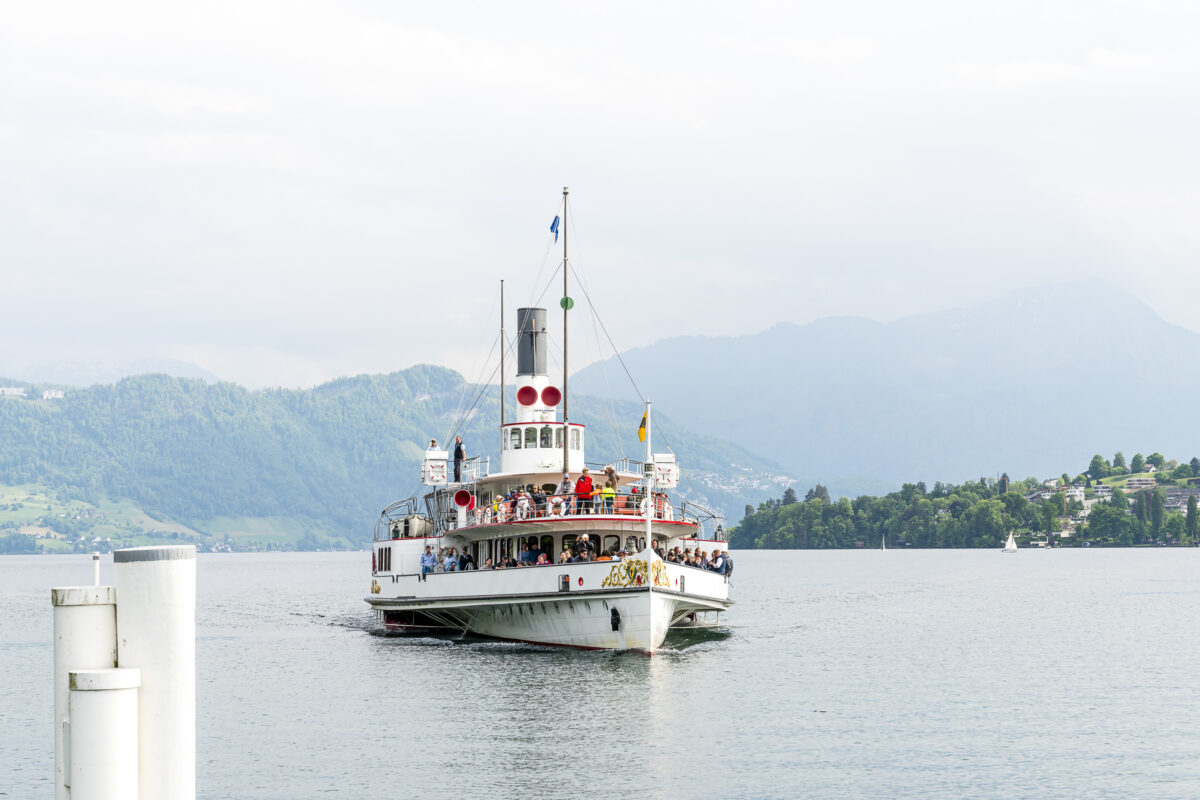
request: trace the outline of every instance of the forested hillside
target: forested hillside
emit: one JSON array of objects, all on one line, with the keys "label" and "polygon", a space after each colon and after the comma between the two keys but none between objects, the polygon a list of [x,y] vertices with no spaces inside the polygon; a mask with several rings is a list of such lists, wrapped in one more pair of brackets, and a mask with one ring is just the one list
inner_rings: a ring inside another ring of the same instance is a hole
[{"label": "forested hillside", "polygon": [[[1096,455],[1087,473],[1044,482],[1031,478],[1021,481],[982,479],[958,485],[905,484],[901,490],[884,496],[832,499],[825,487],[818,485],[801,498],[790,488],[780,498],[745,508],[745,518],[731,532],[732,548],[794,549],[879,547],[885,536],[888,547],[948,548],[999,547],[1011,531],[1020,543],[1047,546],[1074,546],[1193,545],[1200,542],[1200,514],[1195,510],[1200,489],[1200,461],[1194,458],[1187,464],[1168,463],[1169,471],[1129,474],[1118,452],[1119,468]],[[1162,455],[1151,455],[1163,464]],[[1133,463],[1143,462],[1139,453]]]},{"label": "forested hillside", "polygon": [[[150,375],[127,378],[116,383],[69,391],[60,399],[44,400],[35,386],[26,398],[0,397],[0,483],[12,486],[37,485],[97,505],[107,499],[128,498],[150,513],[166,515],[202,533],[215,517],[285,517],[313,521],[316,529],[357,542],[368,540],[375,517],[385,505],[416,491],[419,460],[430,437],[445,438],[477,398],[476,413],[462,431],[472,455],[494,451],[498,407],[494,389],[468,386],[459,374],[439,367],[419,366],[398,373],[341,379],[309,390],[247,390],[237,385]],[[639,408],[572,395],[572,417],[589,423],[589,460],[612,459],[622,452],[640,456],[636,436]],[[664,416],[656,451],[669,442],[681,458],[685,471],[728,473],[730,462],[776,472],[738,447],[679,429]],[[769,495],[765,489],[734,490],[691,482],[682,488],[695,500],[736,507]]]}]

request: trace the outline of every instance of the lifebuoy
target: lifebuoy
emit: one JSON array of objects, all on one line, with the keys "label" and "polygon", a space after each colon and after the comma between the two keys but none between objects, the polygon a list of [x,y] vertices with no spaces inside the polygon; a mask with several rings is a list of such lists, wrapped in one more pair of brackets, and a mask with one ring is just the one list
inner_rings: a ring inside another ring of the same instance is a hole
[{"label": "lifebuoy", "polygon": [[562,516],[565,512],[565,499],[561,496],[553,496],[549,498],[549,503],[548,507],[550,516]]}]

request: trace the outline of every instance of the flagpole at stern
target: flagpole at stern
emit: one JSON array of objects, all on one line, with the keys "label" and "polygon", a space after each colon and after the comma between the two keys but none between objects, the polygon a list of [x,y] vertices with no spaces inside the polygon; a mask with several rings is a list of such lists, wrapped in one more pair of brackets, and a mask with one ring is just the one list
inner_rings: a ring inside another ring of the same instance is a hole
[{"label": "flagpole at stern", "polygon": [[647,547],[652,546],[652,516],[654,512],[654,506],[653,493],[654,479],[651,449],[651,402],[646,400],[646,409],[643,420],[645,429],[645,491],[646,513],[645,517],[646,527],[646,541]]}]

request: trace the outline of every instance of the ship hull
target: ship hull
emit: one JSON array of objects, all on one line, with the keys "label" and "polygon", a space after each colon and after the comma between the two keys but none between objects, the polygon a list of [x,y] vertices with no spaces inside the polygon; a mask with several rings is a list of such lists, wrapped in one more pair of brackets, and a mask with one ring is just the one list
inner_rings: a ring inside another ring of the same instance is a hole
[{"label": "ship hull", "polygon": [[[570,565],[572,572],[552,567],[498,570],[488,574],[470,573],[429,575],[425,581],[412,581],[413,594],[388,597],[373,595],[367,599],[383,624],[391,630],[418,633],[461,632],[498,639],[585,649],[655,651],[661,647],[671,625],[687,624],[702,612],[712,617],[729,608],[728,582],[720,575],[658,563],[652,578],[642,581],[642,574],[635,565],[619,568],[614,564],[597,563]],[[475,588],[471,585],[488,584],[492,592],[473,594],[450,594],[457,589]],[[626,580],[627,586],[612,585]]]}]

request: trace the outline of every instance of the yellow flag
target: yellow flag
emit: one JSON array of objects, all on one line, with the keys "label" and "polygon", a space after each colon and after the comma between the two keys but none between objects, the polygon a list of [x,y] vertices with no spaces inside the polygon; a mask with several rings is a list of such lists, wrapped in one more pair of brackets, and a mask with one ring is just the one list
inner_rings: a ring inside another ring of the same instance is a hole
[{"label": "yellow flag", "polygon": [[644,413],[639,426],[637,433],[640,442],[645,442],[646,437],[647,419],[647,414]]}]

